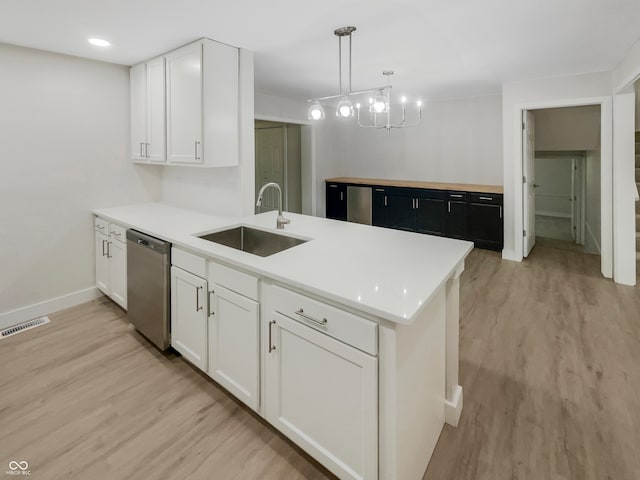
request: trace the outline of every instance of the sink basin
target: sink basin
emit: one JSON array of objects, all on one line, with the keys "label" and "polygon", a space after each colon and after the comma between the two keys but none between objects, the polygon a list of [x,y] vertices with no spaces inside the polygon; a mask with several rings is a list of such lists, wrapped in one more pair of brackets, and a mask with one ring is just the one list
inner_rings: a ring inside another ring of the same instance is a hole
[{"label": "sink basin", "polygon": [[199,236],[200,238],[259,256],[266,257],[307,242],[308,241],[296,238],[243,226]]}]

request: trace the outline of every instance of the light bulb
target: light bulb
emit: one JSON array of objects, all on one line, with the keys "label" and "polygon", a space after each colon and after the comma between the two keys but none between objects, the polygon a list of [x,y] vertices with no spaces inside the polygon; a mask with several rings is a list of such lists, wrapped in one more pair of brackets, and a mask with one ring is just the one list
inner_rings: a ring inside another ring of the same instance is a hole
[{"label": "light bulb", "polygon": [[402,96],[401,98],[401,102],[404,103],[406,103],[407,99],[407,97],[406,96]]},{"label": "light bulb", "polygon": [[384,112],[387,108],[387,103],[386,98],[383,91],[381,89],[375,96],[372,100],[370,110],[375,113],[380,113]]},{"label": "light bulb", "polygon": [[361,104],[360,103],[356,103],[356,107],[355,105],[356,109],[360,110],[359,109],[361,108]]},{"label": "light bulb", "polygon": [[422,101],[420,100],[417,101],[417,106],[420,107],[422,106]]},{"label": "light bulb", "polygon": [[341,98],[338,104],[336,110],[336,116],[344,118],[350,117],[354,115],[354,110],[353,106],[351,102],[346,95]]},{"label": "light bulb", "polygon": [[323,108],[318,101],[313,101],[309,108],[308,113],[308,120],[320,120],[325,118],[325,112]]}]

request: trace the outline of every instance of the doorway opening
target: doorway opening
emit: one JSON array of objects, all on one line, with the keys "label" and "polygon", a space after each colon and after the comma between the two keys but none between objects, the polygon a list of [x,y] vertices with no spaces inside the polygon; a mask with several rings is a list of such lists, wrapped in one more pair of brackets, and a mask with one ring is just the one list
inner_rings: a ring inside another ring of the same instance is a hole
[{"label": "doorway opening", "polygon": [[600,153],[601,117],[600,105],[538,109],[524,111],[523,140],[523,156],[525,177],[524,216],[526,220],[524,256],[529,256],[535,245],[597,255],[601,255],[601,214],[602,210],[601,193],[601,157]]},{"label": "doorway opening", "polygon": [[[302,209],[301,194],[301,138],[300,125],[259,120],[255,120],[255,180],[256,198],[261,187],[266,183],[275,182],[282,188],[282,210],[300,214]],[[278,208],[278,196],[276,190],[270,189],[264,193],[262,207],[255,206],[255,213],[270,211]]]}]

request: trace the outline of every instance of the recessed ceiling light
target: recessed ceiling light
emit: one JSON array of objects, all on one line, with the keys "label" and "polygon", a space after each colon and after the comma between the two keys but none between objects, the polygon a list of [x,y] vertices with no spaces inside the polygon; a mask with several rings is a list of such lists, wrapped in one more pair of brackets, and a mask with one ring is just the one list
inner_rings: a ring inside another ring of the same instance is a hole
[{"label": "recessed ceiling light", "polygon": [[108,47],[111,43],[106,40],[98,38],[91,38],[87,41],[93,45],[95,46],[102,47]]}]

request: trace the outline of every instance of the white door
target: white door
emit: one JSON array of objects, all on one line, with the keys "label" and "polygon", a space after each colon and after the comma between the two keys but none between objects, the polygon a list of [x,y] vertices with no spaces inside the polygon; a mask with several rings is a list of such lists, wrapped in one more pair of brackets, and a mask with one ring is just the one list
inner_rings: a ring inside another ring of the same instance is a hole
[{"label": "white door", "polygon": [[202,43],[195,43],[176,50],[166,56],[166,75],[167,139],[167,161],[175,163],[202,163]]},{"label": "white door", "polygon": [[530,111],[523,111],[523,170],[525,179],[524,186],[523,206],[524,244],[523,253],[526,258],[529,255],[535,244],[535,121],[534,114]]},{"label": "white door", "polygon": [[109,296],[110,294],[110,273],[109,260],[107,251],[108,247],[109,237],[101,232],[95,231],[95,253],[96,259],[95,263],[96,267],[96,286],[105,294]]},{"label": "white door", "polygon": [[[256,180],[255,184],[256,192],[256,198],[261,187],[265,184],[271,182],[277,183],[283,191],[283,202],[286,195],[285,170],[285,126],[276,127],[256,128],[255,130]],[[278,196],[275,189],[269,189],[264,193],[262,206],[255,209],[257,213],[273,210],[278,208]]]},{"label": "white door", "polygon": [[202,370],[207,370],[207,315],[206,311],[207,291],[207,281],[174,266],[171,269],[171,345],[186,359]]},{"label": "white door", "polygon": [[377,359],[324,334],[275,312],[270,312],[267,344],[268,348],[265,352],[265,388],[266,418],[277,428],[341,479],[378,479],[378,446]]},{"label": "white door", "polygon": [[166,162],[166,132],[165,128],[166,122],[165,97],[165,59],[162,57],[147,62],[147,85],[146,89],[147,93],[146,148],[147,158],[152,162]]},{"label": "white door", "polygon": [[146,109],[147,95],[146,64],[141,64],[135,66],[130,69],[130,87],[131,127],[131,158],[135,160],[144,160],[146,157],[145,147],[146,137]]},{"label": "white door", "polygon": [[110,279],[110,297],[123,308],[127,310],[127,248],[126,243],[118,241],[110,241],[108,246]]},{"label": "white door", "polygon": [[208,356],[208,371],[209,375],[238,398],[254,410],[258,409],[259,401],[259,303],[214,284],[211,289],[210,300],[210,310],[208,334],[209,343]]}]

